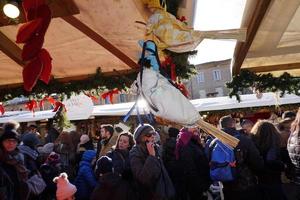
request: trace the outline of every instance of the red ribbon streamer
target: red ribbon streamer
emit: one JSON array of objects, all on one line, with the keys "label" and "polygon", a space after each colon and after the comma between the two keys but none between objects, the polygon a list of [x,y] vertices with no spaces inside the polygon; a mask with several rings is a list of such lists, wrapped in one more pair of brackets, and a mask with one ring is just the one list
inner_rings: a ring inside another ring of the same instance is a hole
[{"label": "red ribbon streamer", "polygon": [[26,103],[25,107],[29,110],[33,112],[35,112],[35,108],[39,107],[37,105],[37,101],[35,100],[30,100],[30,101]]},{"label": "red ribbon streamer", "polygon": [[1,103],[0,105],[0,112],[2,116],[5,112],[5,109],[3,105]]},{"label": "red ribbon streamer", "polygon": [[64,110],[67,111],[65,105],[61,102],[57,101],[56,103],[55,101],[55,107],[52,112],[57,112],[62,106]]},{"label": "red ribbon streamer", "polygon": [[84,94],[89,97],[90,97],[93,102],[96,103],[98,102],[98,98],[96,96],[89,94]]},{"label": "red ribbon streamer", "polygon": [[163,62],[162,62],[161,66],[165,69],[167,69],[167,67],[170,67],[170,74],[171,80],[176,81],[176,66],[173,61],[172,58],[173,57],[167,56]]},{"label": "red ribbon streamer", "polygon": [[119,94],[119,90],[117,88],[115,89],[114,89],[105,93],[104,93],[100,96],[104,99],[106,99],[109,95],[109,99],[112,104],[113,104],[113,95],[115,94]]},{"label": "red ribbon streamer", "polygon": [[50,79],[50,76],[52,68],[52,59],[50,55],[46,49],[42,49],[43,44],[45,35],[50,23],[51,19],[51,11],[49,7],[44,0],[23,0],[22,4],[27,22],[20,27],[18,31],[17,36],[16,43],[24,43],[22,54],[22,60],[27,63],[23,69],[23,75],[24,89],[27,91],[31,91],[35,85],[38,79],[39,79],[48,84]]},{"label": "red ribbon streamer", "polygon": [[48,96],[44,97],[39,103],[39,107],[41,108],[44,106],[44,102],[47,101],[52,105],[55,105],[55,101],[56,102],[52,97]]},{"label": "red ribbon streamer", "polygon": [[189,98],[189,93],[184,84],[179,82],[180,83],[176,82],[175,84],[176,86],[181,92],[185,97]]}]

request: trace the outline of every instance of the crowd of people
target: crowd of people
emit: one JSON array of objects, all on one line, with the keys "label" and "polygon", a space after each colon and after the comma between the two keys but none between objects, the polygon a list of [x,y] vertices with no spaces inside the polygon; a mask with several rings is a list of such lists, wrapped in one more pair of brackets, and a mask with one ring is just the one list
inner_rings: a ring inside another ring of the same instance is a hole
[{"label": "crowd of people", "polygon": [[237,130],[236,121],[230,116],[223,116],[219,122],[220,128],[225,132],[239,139],[238,145],[234,150],[234,180],[221,182],[212,180],[210,172],[212,167],[210,159],[211,143],[214,138],[204,133],[197,127],[186,127],[179,130],[170,126],[167,139],[162,141],[158,132],[154,127],[148,124],[138,125],[133,134],[108,124],[102,125],[99,139],[94,143],[89,134],[80,134],[73,130],[58,131],[53,127],[48,127],[47,135],[43,138],[37,133],[38,127],[31,124],[23,134],[18,132],[18,123],[10,122],[3,125],[0,137],[0,200],[21,200],[33,199],[50,200],[54,199],[63,200],[75,199],[82,200],[97,200],[106,199],[127,200],[131,199],[156,200],[172,199],[177,200],[202,200],[206,199],[245,200],[249,199],[280,200],[300,200],[300,110],[296,114],[292,112],[284,112],[281,123],[275,124],[268,120],[259,120],[254,124],[249,120],[243,120],[240,125],[241,129]]}]

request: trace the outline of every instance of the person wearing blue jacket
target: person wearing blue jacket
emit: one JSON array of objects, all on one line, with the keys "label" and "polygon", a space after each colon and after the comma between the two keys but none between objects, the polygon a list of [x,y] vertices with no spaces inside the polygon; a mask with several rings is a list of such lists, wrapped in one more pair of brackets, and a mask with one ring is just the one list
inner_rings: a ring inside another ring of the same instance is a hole
[{"label": "person wearing blue jacket", "polygon": [[76,200],[86,200],[90,199],[90,196],[97,184],[97,181],[95,175],[93,171],[93,163],[95,162],[96,156],[96,151],[92,150],[89,150],[85,151],[82,157],[81,161],[79,165],[79,169],[78,174],[75,180],[75,185],[77,189],[76,198]]}]

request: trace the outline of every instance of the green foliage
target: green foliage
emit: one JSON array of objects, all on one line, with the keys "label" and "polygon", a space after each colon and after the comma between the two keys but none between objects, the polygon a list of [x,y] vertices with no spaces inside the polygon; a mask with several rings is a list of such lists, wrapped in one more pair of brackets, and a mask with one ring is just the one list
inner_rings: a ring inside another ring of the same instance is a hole
[{"label": "green foliage", "polygon": [[253,72],[246,70],[241,70],[240,74],[234,76],[231,82],[226,83],[226,87],[230,89],[229,97],[236,96],[237,100],[240,101],[240,95],[243,91],[245,89],[251,88],[259,92],[275,92],[279,91],[281,97],[286,93],[290,94],[293,93],[299,96],[300,84],[300,78],[291,76],[290,74],[286,72],[282,74],[282,75],[278,77],[274,77],[271,73],[265,74],[257,74]]}]

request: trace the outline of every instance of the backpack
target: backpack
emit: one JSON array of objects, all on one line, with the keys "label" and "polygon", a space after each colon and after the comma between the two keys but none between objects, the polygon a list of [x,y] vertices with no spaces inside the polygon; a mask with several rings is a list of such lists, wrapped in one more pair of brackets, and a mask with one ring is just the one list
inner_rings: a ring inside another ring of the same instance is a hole
[{"label": "backpack", "polygon": [[223,182],[232,181],[235,179],[236,169],[236,160],[234,151],[235,150],[230,147],[224,144],[216,138],[209,143],[208,152],[207,150],[209,160],[210,170],[210,176],[212,181],[219,181]]}]

